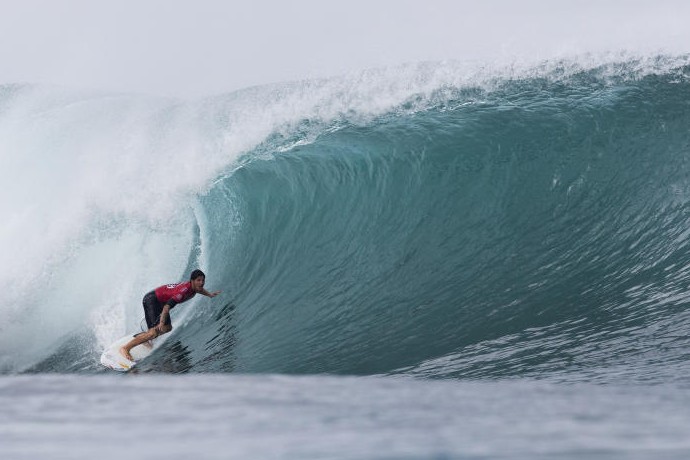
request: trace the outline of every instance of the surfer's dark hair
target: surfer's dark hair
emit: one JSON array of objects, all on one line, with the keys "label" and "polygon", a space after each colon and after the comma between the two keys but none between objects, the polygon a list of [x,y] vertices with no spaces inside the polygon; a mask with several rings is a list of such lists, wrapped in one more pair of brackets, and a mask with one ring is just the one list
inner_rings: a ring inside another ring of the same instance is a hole
[{"label": "surfer's dark hair", "polygon": [[204,277],[205,279],[205,275],[204,272],[198,269],[196,269],[191,273],[190,280],[194,280],[200,277]]}]

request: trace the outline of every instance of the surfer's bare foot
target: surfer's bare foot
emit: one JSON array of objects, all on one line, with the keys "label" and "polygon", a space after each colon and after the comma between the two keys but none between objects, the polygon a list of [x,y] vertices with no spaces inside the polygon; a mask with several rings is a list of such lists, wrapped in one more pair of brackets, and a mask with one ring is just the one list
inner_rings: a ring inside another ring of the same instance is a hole
[{"label": "surfer's bare foot", "polygon": [[121,355],[125,357],[127,359],[131,361],[133,361],[133,358],[129,352],[123,347],[121,347],[120,350]]}]

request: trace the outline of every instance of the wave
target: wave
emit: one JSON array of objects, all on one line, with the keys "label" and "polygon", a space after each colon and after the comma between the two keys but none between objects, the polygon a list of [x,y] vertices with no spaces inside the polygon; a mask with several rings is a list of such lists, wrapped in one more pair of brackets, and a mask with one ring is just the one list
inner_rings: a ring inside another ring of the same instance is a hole
[{"label": "wave", "polygon": [[[3,203],[11,224],[4,227],[3,242],[19,240],[26,244],[9,247],[17,266],[3,268],[3,312],[9,319],[0,332],[0,366],[7,371],[95,371],[99,348],[139,324],[141,295],[153,286],[182,278],[195,265],[206,269],[209,287],[223,289],[223,297],[175,308],[175,330],[141,371],[373,374],[409,374],[427,378],[497,378],[523,376],[577,380],[666,380],[687,377],[686,348],[687,209],[688,97],[688,58],[657,57],[604,62],[549,62],[538,68],[467,69],[447,64],[426,64],[335,79],[255,88],[190,104],[119,96],[66,96],[31,88],[9,88],[13,102],[0,115],[4,151],[23,150],[2,181],[23,198]],[[18,181],[16,170],[34,171]],[[48,351],[58,343],[60,354]]]}]

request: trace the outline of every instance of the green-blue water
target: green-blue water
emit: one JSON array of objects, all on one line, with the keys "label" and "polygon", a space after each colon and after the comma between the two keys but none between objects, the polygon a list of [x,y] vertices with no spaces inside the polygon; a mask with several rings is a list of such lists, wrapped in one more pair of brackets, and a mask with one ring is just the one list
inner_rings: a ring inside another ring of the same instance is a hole
[{"label": "green-blue water", "polygon": [[[22,284],[9,262],[3,267],[6,321],[0,327],[0,367],[7,373],[75,373],[79,376],[37,377],[83,390],[86,395],[108,393],[133,381],[112,377],[97,364],[103,345],[139,325],[141,295],[157,285],[177,281],[198,265],[207,272],[207,286],[224,294],[175,307],[173,331],[149,359],[141,363],[133,384],[181,385],[180,394],[206,384],[221,395],[241,385],[245,400],[224,399],[210,418],[202,396],[192,392],[184,413],[209,429],[227,418],[263,410],[281,424],[294,420],[320,426],[316,431],[273,432],[276,449],[263,450],[252,440],[237,451],[270,458],[501,458],[649,458],[684,458],[689,454],[687,412],[689,302],[690,146],[690,69],[684,59],[659,58],[650,62],[628,61],[592,67],[565,65],[478,80],[430,82],[423,68],[415,81],[380,96],[380,86],[330,81],[253,89],[192,104],[118,96],[60,94],[35,88],[6,87],[1,91],[0,130],[6,167],[2,179],[17,199],[3,201],[5,246],[20,236],[27,249],[18,266],[33,284]],[[349,444],[366,438],[361,450],[348,450],[325,433],[330,419]],[[311,396],[320,383],[334,386],[343,399],[323,401]],[[20,376],[2,378],[2,396],[11,400],[17,389]],[[0,436],[22,447],[7,415],[0,425]],[[496,435],[496,444],[472,431],[469,417]],[[30,415],[15,408],[29,433],[38,430]],[[21,394],[28,401],[45,405],[39,389]],[[277,391],[295,395],[272,405],[267,395]],[[348,400],[367,415],[348,419]],[[259,439],[266,427],[258,423],[247,439]],[[317,450],[295,448],[304,437]],[[315,411],[297,416],[301,401]],[[373,396],[390,388],[390,400]],[[553,425],[558,438],[543,439]],[[185,380],[168,374],[200,374]],[[467,410],[458,397],[477,405]]]},{"label": "green-blue water", "polygon": [[[426,377],[478,378],[527,377],[593,381],[682,381],[688,377],[688,238],[688,156],[690,152],[690,84],[679,71],[612,83],[591,70],[559,82],[541,79],[506,81],[491,91],[464,88],[422,111],[397,110],[361,124],[344,123],[308,142],[262,160],[249,159],[243,167],[215,184],[200,201],[207,218],[203,230],[212,280],[231,291],[232,300],[220,309],[209,303],[195,311],[194,322],[176,336],[190,345],[189,371],[373,374],[411,373]],[[281,137],[260,147],[266,152],[287,141]],[[223,360],[206,359],[213,354],[224,355]]]}]

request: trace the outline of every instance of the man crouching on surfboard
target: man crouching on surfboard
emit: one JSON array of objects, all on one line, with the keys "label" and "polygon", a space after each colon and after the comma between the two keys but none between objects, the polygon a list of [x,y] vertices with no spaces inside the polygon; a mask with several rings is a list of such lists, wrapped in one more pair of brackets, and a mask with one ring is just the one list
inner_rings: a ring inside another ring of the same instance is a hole
[{"label": "man crouching on surfboard", "polygon": [[192,298],[198,293],[212,298],[218,295],[222,291],[209,292],[204,289],[205,275],[202,271],[197,269],[192,272],[188,282],[161,286],[146,294],[143,299],[143,305],[148,331],[138,334],[129,342],[120,349],[120,353],[129,360],[134,361],[129,351],[136,346],[144,343],[172,330],[172,326],[169,311],[177,305]]}]

